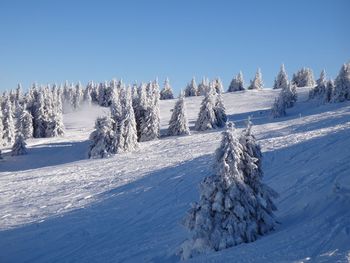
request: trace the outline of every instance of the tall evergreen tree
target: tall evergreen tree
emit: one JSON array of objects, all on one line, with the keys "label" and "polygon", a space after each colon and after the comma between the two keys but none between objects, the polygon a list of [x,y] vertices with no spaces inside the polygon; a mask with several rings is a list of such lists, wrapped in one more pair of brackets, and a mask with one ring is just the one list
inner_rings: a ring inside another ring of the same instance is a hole
[{"label": "tall evergreen tree", "polygon": [[203,77],[201,82],[198,86],[197,93],[198,96],[204,96],[207,92],[209,88],[209,80],[207,78]]},{"label": "tall evergreen tree", "polygon": [[113,125],[113,120],[109,117],[98,117],[95,123],[95,130],[91,133],[90,137],[91,143],[89,148],[88,157],[91,158],[103,158],[107,157],[111,155],[113,151],[112,147],[112,143],[114,138],[114,134],[112,129]]},{"label": "tall evergreen tree", "polygon": [[24,104],[21,108],[16,125],[16,132],[23,135],[24,139],[27,139],[33,137],[33,118],[31,114],[26,110],[26,104]]},{"label": "tall evergreen tree", "polygon": [[326,74],[325,70],[322,70],[320,76],[320,77],[316,82],[316,86],[310,89],[309,94],[309,99],[315,99],[313,98],[321,99],[323,100],[325,95],[327,82],[326,78]]},{"label": "tall evergreen tree", "polygon": [[195,125],[195,129],[198,131],[202,131],[210,129],[217,128],[217,121],[215,113],[215,103],[216,103],[215,99],[215,95],[213,89],[212,84],[210,84],[209,90],[202,101],[200,111]]},{"label": "tall evergreen tree", "polygon": [[273,89],[284,89],[288,86],[289,82],[288,80],[288,76],[285,70],[284,64],[282,64],[280,70],[280,71],[277,76],[275,80]]},{"label": "tall evergreen tree", "polygon": [[191,81],[187,86],[185,90],[185,96],[188,97],[193,96],[197,96],[197,89],[198,89],[194,76]]},{"label": "tall evergreen tree", "polygon": [[185,104],[184,100],[184,96],[183,92],[181,92],[173,110],[171,118],[169,122],[168,135],[172,136],[185,135],[189,135],[190,133],[188,121],[187,117]]},{"label": "tall evergreen tree", "polygon": [[3,140],[6,145],[11,144],[14,142],[15,138],[15,123],[13,117],[14,114],[12,110],[12,105],[11,101],[9,97],[6,98],[3,111]]},{"label": "tall evergreen tree", "polygon": [[217,93],[219,94],[223,93],[223,86],[222,82],[220,78],[217,78],[213,80],[213,85],[216,92]]},{"label": "tall evergreen tree", "polygon": [[334,83],[335,85],[333,96],[333,102],[342,102],[346,100],[350,100],[350,63],[346,63],[348,64],[343,64],[336,78]]},{"label": "tall evergreen tree", "polygon": [[174,99],[174,97],[172,89],[168,78],[167,77],[164,83],[164,87],[161,91],[160,94],[160,98],[161,100]]},{"label": "tall evergreen tree", "polygon": [[232,80],[228,89],[228,92],[232,92],[244,90],[244,82],[243,73],[240,71],[237,76],[235,76]]},{"label": "tall evergreen tree", "polygon": [[251,82],[249,87],[247,88],[250,90],[259,90],[263,89],[264,85],[263,83],[262,76],[260,68],[258,68],[258,69],[253,80]]},{"label": "tall evergreen tree", "polygon": [[327,103],[331,102],[335,87],[334,82],[333,80],[328,80],[326,84],[326,89],[324,98],[324,102]]},{"label": "tall evergreen tree", "polygon": [[225,126],[227,119],[226,111],[221,93],[218,93],[216,96],[216,101],[214,109],[216,119],[217,123],[217,126],[220,127],[220,128]]},{"label": "tall evergreen tree", "polygon": [[[261,175],[257,166],[258,158],[253,157],[250,151],[255,142],[249,138],[244,140],[244,145],[241,144],[234,128],[233,123],[228,123],[227,128],[222,134],[223,135],[220,147],[216,151],[216,156],[214,168],[214,174],[204,179],[200,186],[200,198],[199,203],[193,204],[184,222],[185,226],[190,230],[191,237],[181,245],[181,250],[182,258],[187,259],[201,253],[209,251],[217,251],[243,243],[253,242],[260,236],[274,229],[275,223],[273,212],[275,208],[269,198],[272,197],[260,181]],[[252,185],[257,186],[255,190]]]}]

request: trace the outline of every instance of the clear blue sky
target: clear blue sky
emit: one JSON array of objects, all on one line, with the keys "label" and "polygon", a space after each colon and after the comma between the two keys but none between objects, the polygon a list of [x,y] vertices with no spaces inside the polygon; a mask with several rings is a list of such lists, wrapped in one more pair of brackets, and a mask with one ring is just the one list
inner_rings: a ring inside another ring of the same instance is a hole
[{"label": "clear blue sky", "polygon": [[126,82],[153,80],[157,75],[161,83],[167,75],[176,91],[185,86],[192,76],[196,76],[198,83],[203,75],[212,78],[220,76],[226,87],[232,78],[239,70],[243,71],[246,82],[253,77],[257,67],[261,67],[266,86],[271,86],[281,63],[285,63],[287,72],[291,76],[294,71],[303,66],[312,67],[317,78],[321,69],[325,68],[330,77],[335,77],[342,63],[350,61],[350,0],[344,0],[246,0],[242,1],[168,0],[80,1],[50,0],[0,0],[0,90],[15,88],[20,81],[26,89],[32,82],[47,83],[81,80],[84,84],[90,80],[101,81],[120,77]]}]

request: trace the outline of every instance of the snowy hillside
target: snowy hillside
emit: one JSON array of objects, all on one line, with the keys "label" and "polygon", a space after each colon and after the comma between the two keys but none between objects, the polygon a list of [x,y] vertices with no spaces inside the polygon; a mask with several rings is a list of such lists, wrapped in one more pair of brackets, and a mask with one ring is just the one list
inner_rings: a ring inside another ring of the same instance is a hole
[{"label": "snowy hillside", "polygon": [[[179,262],[179,257],[175,255],[178,246],[189,235],[180,223],[191,203],[199,199],[198,183],[212,172],[213,154],[221,139],[221,129],[205,132],[191,131],[191,136],[179,137],[163,137],[159,140],[141,143],[140,149],[131,153],[119,154],[107,159],[87,160],[88,138],[97,116],[106,114],[107,110],[96,106],[85,110],[64,115],[66,133],[64,137],[36,139],[28,139],[29,155],[13,157],[4,149],[4,159],[0,161],[0,262]],[[262,147],[264,158],[265,181],[279,193],[277,218],[280,223],[275,231],[251,243],[193,258],[188,262],[349,262],[350,258],[350,102],[321,105],[306,101],[308,88],[299,88],[298,93],[299,99],[296,106],[287,111],[288,117],[273,120],[269,118],[269,110],[278,91],[270,90],[228,93],[223,95],[228,117],[241,129],[248,116],[252,116],[254,131]],[[166,129],[175,100],[161,100],[160,105],[162,135]],[[202,97],[185,98],[191,128],[197,117]]]}]

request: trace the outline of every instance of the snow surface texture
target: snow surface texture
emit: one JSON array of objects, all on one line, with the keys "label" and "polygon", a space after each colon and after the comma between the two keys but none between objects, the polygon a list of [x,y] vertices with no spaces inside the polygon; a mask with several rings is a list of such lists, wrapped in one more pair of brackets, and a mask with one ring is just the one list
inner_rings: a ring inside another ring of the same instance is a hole
[{"label": "snow surface texture", "polygon": [[[63,137],[28,140],[28,155],[12,157],[8,149],[3,150],[4,159],[0,161],[0,262],[177,262],[181,259],[174,254],[180,245],[189,235],[180,223],[189,208],[189,204],[199,199],[198,184],[206,176],[211,175],[214,152],[220,142],[222,129],[200,132],[191,131],[192,136],[164,137],[159,140],[143,142],[135,152],[116,155],[108,159],[87,160],[88,143],[87,139],[93,128],[96,117],[107,113],[107,109],[93,107],[88,110],[63,115],[66,131]],[[279,91],[268,90],[256,91],[245,91],[223,94],[228,119],[235,122],[237,129],[243,129],[245,120],[251,115],[254,123],[253,131],[262,147],[263,155],[264,181],[281,195],[276,201],[278,226],[276,230],[252,243],[244,244],[217,252],[197,256],[187,262],[249,262],[348,262],[350,258],[350,135],[350,102],[321,105],[307,101],[309,88],[299,88],[296,106],[287,110],[287,117],[271,119],[268,111]],[[185,98],[190,127],[193,127],[198,114],[202,97]],[[161,121],[161,133],[165,134],[175,100],[160,101]]]}]

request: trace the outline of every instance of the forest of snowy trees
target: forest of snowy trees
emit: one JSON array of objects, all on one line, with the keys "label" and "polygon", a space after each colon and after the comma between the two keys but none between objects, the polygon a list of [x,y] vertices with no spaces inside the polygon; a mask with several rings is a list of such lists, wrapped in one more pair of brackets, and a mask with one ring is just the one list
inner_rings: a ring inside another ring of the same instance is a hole
[{"label": "forest of snowy trees", "polygon": [[[16,149],[20,147],[25,147],[25,140],[32,138],[40,138],[60,136],[64,134],[63,114],[73,111],[83,110],[93,104],[110,108],[110,116],[97,119],[95,129],[91,136],[91,145],[88,154],[90,158],[104,157],[120,152],[132,151],[138,148],[138,143],[160,138],[160,117],[159,100],[175,99],[170,81],[167,77],[161,90],[157,80],[146,83],[127,85],[121,80],[113,80],[99,83],[91,81],[85,87],[79,82],[75,84],[66,82],[62,85],[52,85],[40,86],[34,83],[25,94],[21,85],[9,92],[4,92],[0,99],[1,108],[0,113],[0,146],[5,147],[12,146]],[[320,104],[350,100],[350,63],[343,65],[335,80],[327,79],[325,69],[321,73],[319,78],[315,82],[312,70],[308,68],[303,68],[293,74],[292,80],[289,80],[283,63],[275,79],[273,88],[280,91],[273,104],[271,110],[272,117],[276,118],[285,116],[288,108],[293,107],[297,100],[297,87],[310,86],[309,100],[317,100]],[[203,98],[198,116],[194,129],[200,131],[224,127],[227,120],[222,95],[224,88],[220,77],[210,80],[204,76],[198,86],[194,76],[179,97],[175,105],[169,125],[167,135],[190,135],[190,130],[186,115],[185,97],[198,96],[203,96]],[[264,86],[261,71],[259,67],[254,77],[246,88],[241,70],[230,82],[227,92],[234,92],[247,90],[262,90]],[[26,153],[26,150],[14,150],[14,152]]]}]

